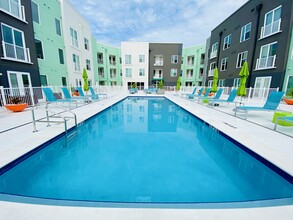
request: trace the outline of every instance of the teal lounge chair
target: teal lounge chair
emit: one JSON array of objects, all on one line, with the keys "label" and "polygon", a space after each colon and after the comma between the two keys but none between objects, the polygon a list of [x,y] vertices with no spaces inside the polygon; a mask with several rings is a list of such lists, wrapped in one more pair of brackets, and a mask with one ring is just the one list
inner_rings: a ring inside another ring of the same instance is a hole
[{"label": "teal lounge chair", "polygon": [[223,92],[223,88],[219,88],[215,96],[216,97],[199,97],[198,102],[200,102],[202,100],[209,100],[207,101],[214,100],[219,100]]},{"label": "teal lounge chair", "polygon": [[198,98],[198,99],[201,98],[205,98],[210,97],[208,95],[210,94],[211,88],[208,88],[205,92],[205,94],[203,95],[194,95],[193,99]]},{"label": "teal lounge chair", "polygon": [[209,104],[212,106],[214,106],[215,103],[235,103],[234,101],[236,97],[237,93],[237,90],[235,89],[233,89],[230,93],[229,97],[225,100],[219,99],[213,99],[209,101]]},{"label": "teal lounge chair", "polygon": [[284,94],[284,92],[280,92],[274,91],[270,93],[264,106],[263,107],[253,106],[240,106],[233,109],[235,112],[235,116],[237,116],[237,112],[245,112],[245,118],[246,120],[248,111],[274,111],[278,108],[279,104],[281,101]]},{"label": "teal lounge chair", "polygon": [[194,88],[192,93],[182,93],[181,96],[182,97],[186,96],[185,97],[196,95],[195,94],[197,90],[197,87]]},{"label": "teal lounge chair", "polygon": [[281,117],[277,117],[275,123],[274,130],[278,129],[277,128],[278,122],[281,121],[289,123],[293,125],[293,116],[279,116]]},{"label": "teal lounge chair", "polygon": [[107,94],[96,94],[93,88],[91,87],[89,87],[89,89],[92,95],[92,97],[97,97],[98,100],[99,98],[99,96],[105,96],[103,97],[107,98]]},{"label": "teal lounge chair", "polygon": [[98,101],[99,99],[99,97],[95,95],[93,96],[92,94],[88,95],[85,95],[81,87],[76,87],[76,88],[78,91],[81,97],[85,97],[89,99],[90,97],[92,100],[93,101]]},{"label": "teal lounge chair", "polygon": [[188,94],[187,97],[189,99],[193,99],[195,97],[201,96],[204,90],[204,88],[201,88],[196,96],[195,92],[194,94]]},{"label": "teal lounge chair", "polygon": [[56,98],[52,90],[50,89],[52,88],[42,88],[43,91],[46,97],[46,98],[48,104],[51,103],[69,103],[69,107],[71,103],[75,103],[75,104],[77,108],[77,101],[72,99],[56,99]]},{"label": "teal lounge chair", "polygon": [[82,100],[88,101],[89,100],[88,97],[76,96],[73,97],[71,96],[69,91],[67,87],[62,87],[61,89],[65,98],[65,99],[69,99]]}]

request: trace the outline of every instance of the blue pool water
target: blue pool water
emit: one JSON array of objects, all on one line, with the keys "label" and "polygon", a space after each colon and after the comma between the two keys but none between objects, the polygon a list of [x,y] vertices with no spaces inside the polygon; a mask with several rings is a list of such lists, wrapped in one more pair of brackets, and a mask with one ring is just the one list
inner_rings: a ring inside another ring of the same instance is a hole
[{"label": "blue pool water", "polygon": [[0,172],[0,193],[52,199],[115,202],[138,202],[169,203],[232,202],[258,200],[263,200],[292,197],[292,184],[260,162],[218,132],[176,105],[167,99],[159,98],[127,98],[92,118],[78,127],[76,135],[69,138],[67,145],[64,136],[58,139],[20,163],[7,170]]}]

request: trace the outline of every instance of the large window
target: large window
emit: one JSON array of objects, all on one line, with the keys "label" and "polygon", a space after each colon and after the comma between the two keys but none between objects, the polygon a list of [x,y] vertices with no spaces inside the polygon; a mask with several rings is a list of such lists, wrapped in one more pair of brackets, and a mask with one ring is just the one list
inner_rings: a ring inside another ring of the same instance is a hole
[{"label": "large window", "polygon": [[127,78],[132,77],[132,70],[133,69],[129,68],[124,69],[126,70],[126,75],[125,75]]},{"label": "large window", "polygon": [[37,58],[42,59],[44,59],[43,50],[42,46],[42,42],[39,40],[35,39],[35,43],[36,47]]},{"label": "large window", "polygon": [[251,22],[247,24],[241,28],[240,42],[242,42],[248,40],[250,37],[252,24]]},{"label": "large window", "polygon": [[218,42],[214,44],[213,44],[211,49],[210,58],[211,59],[217,57],[218,46]]},{"label": "large window", "polygon": [[39,7],[35,2],[31,1],[32,13],[32,15],[33,21],[39,24],[40,23],[39,12]]},{"label": "large window", "polygon": [[86,59],[86,68],[87,70],[91,70],[91,63],[89,59]]},{"label": "large window", "polygon": [[125,63],[126,65],[130,65],[131,63],[131,55],[125,55]]},{"label": "large window", "polygon": [[170,72],[170,76],[173,77],[177,77],[177,70],[178,69],[172,68]]},{"label": "large window", "polygon": [[163,66],[164,63],[164,59],[163,55],[155,55],[154,58],[154,66]]},{"label": "large window", "polygon": [[139,61],[140,63],[144,63],[145,61],[145,55],[139,55]]},{"label": "large window", "polygon": [[46,75],[40,75],[41,85],[44,86],[48,86],[48,82],[47,77]]},{"label": "large window", "polygon": [[67,86],[67,81],[66,77],[61,77],[62,85],[63,86]]},{"label": "large window", "polygon": [[221,61],[221,66],[220,70],[223,71],[225,71],[227,68],[228,58],[223,58]]},{"label": "large window", "polygon": [[223,50],[227,49],[231,46],[231,42],[232,36],[231,34],[229,35],[224,38],[224,41]]},{"label": "large window", "polygon": [[261,34],[261,38],[263,38],[279,32],[280,32],[281,22],[281,18],[282,6],[280,6],[265,14],[264,26],[262,27]]},{"label": "large window", "polygon": [[216,64],[217,63],[214,62],[210,63],[210,66],[208,76],[213,76],[214,74],[214,69],[216,68]]},{"label": "large window", "polygon": [[24,21],[25,21],[25,17],[24,8],[21,4],[21,1],[19,0],[1,0],[0,3],[0,10],[5,12]]},{"label": "large window", "polygon": [[171,58],[171,63],[173,64],[177,64],[178,62],[178,55],[172,55]]},{"label": "large window", "polygon": [[276,53],[277,46],[277,42],[273,42],[275,43],[268,44],[261,47],[260,55],[258,59],[257,58],[256,69],[262,69],[273,68],[275,67]]},{"label": "large window", "polygon": [[243,64],[246,60],[247,62],[247,59],[248,51],[244,51],[244,52],[238,54],[237,59],[236,68],[238,68],[242,67]]},{"label": "large window", "polygon": [[86,38],[84,38],[84,46],[86,50],[89,50],[89,40]]},{"label": "large window", "polygon": [[4,24],[1,24],[2,36],[3,42],[3,46],[4,58],[19,61],[30,62],[30,60],[29,49],[25,48],[25,45],[24,36],[23,32],[17,29],[11,27]]},{"label": "large window", "polygon": [[78,42],[77,31],[76,31],[72,28],[70,28],[70,33],[71,41],[71,45],[77,48],[78,48]]},{"label": "large window", "polygon": [[74,69],[76,71],[80,71],[80,60],[78,55],[74,54],[73,53],[73,57]]},{"label": "large window", "polygon": [[224,87],[225,85],[225,79],[220,79],[218,85],[220,87]]},{"label": "large window", "polygon": [[239,87],[240,83],[240,78],[234,78],[233,83],[233,87]]},{"label": "large window", "polygon": [[139,71],[139,76],[145,76],[145,69],[144,68],[140,68]]},{"label": "large window", "polygon": [[56,33],[57,34],[60,36],[61,36],[61,28],[60,19],[59,21],[56,17],[55,19],[55,23]]},{"label": "large window", "polygon": [[59,60],[60,64],[64,64],[64,53],[62,49],[58,48]]}]

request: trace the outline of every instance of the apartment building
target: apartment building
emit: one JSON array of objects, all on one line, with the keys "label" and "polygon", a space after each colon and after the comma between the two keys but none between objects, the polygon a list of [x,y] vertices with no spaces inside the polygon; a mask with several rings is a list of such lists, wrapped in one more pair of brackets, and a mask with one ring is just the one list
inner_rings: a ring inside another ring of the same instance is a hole
[{"label": "apartment building", "polygon": [[287,93],[291,91],[293,88],[293,29],[292,27],[291,34],[290,47],[288,57],[286,69],[286,72],[283,85],[283,91]]},{"label": "apartment building", "polygon": [[117,86],[121,86],[122,82],[121,49],[116,47],[98,43],[94,37],[92,37],[93,51],[94,71],[94,75],[95,83],[98,85]]},{"label": "apartment building", "polygon": [[24,1],[16,0],[0,0],[0,37],[1,41],[0,52],[1,59],[0,60],[0,86],[14,88],[23,88],[23,90],[19,90],[20,95],[25,95],[25,88],[31,86],[40,86],[40,79],[36,52],[32,19],[31,0]]},{"label": "apartment building", "polygon": [[[243,64],[246,60],[248,63],[250,74],[247,82],[247,86],[256,88],[254,97],[262,96],[257,89],[278,88],[282,89],[285,75],[288,57],[293,18],[292,7],[292,1],[282,0],[250,0],[214,29],[211,33],[209,52],[208,70],[208,84],[211,84],[214,69],[218,66],[219,72],[219,86],[238,86],[240,79],[238,75]],[[266,92],[269,90],[261,90]]]},{"label": "apartment building", "polygon": [[164,86],[175,86],[178,78],[180,76],[181,70],[182,48],[182,43],[150,43],[149,46],[149,85],[157,86],[160,81],[163,81]]},{"label": "apartment building", "polygon": [[66,0],[60,0],[61,6],[62,26],[64,38],[65,49],[67,70],[68,70],[68,81],[69,85],[76,86],[83,86],[83,80],[82,75],[83,69],[86,69],[88,76],[88,81],[91,86],[94,80],[93,66],[92,39],[91,29],[89,24],[81,14]]},{"label": "apartment building", "polygon": [[142,90],[149,87],[149,50],[149,43],[145,42],[121,42],[122,65],[122,71],[123,85],[124,89],[129,89],[135,83],[138,89]]},{"label": "apartment building", "polygon": [[61,5],[59,1],[55,0],[51,1],[41,0],[32,0],[32,13],[34,28],[34,32],[35,42],[40,74],[41,85],[44,86],[50,85],[61,86],[68,86],[68,75],[66,61],[65,45],[64,40],[64,35],[62,27],[63,20],[61,14]]},{"label": "apartment building", "polygon": [[181,80],[181,85],[186,86],[199,86],[203,85],[204,66],[205,56],[205,46],[204,44],[202,45],[198,45],[190,47],[184,48],[183,47],[182,58],[181,73],[182,71]]}]

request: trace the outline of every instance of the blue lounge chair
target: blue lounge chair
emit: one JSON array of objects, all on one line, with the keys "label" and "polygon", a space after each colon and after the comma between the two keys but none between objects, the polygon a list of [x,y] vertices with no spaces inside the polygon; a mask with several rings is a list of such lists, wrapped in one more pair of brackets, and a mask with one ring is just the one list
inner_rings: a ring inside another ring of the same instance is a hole
[{"label": "blue lounge chair", "polygon": [[71,103],[75,103],[75,104],[77,108],[77,101],[72,99],[56,99],[56,98],[52,90],[50,89],[52,88],[42,88],[43,91],[46,97],[46,98],[48,104],[51,103],[69,103],[69,107]]},{"label": "blue lounge chair", "polygon": [[[209,97],[209,96],[211,89],[212,88],[208,88],[205,92],[204,95],[198,95],[194,95],[193,99],[198,98],[198,99],[201,98],[205,98]],[[203,92],[201,93],[203,94]]]},{"label": "blue lounge chair", "polygon": [[235,112],[235,117],[237,114],[237,112],[245,112],[245,118],[246,120],[248,111],[274,111],[278,108],[279,104],[281,101],[284,94],[284,92],[280,92],[274,91],[269,94],[269,95],[266,102],[263,107],[253,106],[240,106],[233,109]]},{"label": "blue lounge chair", "polygon": [[136,88],[130,88],[129,91],[130,94],[133,94],[138,92],[138,89]]},{"label": "blue lounge chair", "polygon": [[188,94],[187,97],[189,99],[193,99],[195,97],[201,96],[204,91],[204,88],[201,88],[198,93],[198,94],[193,93],[195,94]]},{"label": "blue lounge chair", "polygon": [[197,87],[195,87],[192,92],[193,93],[183,93],[182,92],[181,97],[185,97],[184,96],[186,97],[195,95],[197,90]]},{"label": "blue lounge chair", "polygon": [[212,106],[214,106],[214,103],[234,103],[235,97],[236,99],[237,91],[236,89],[233,89],[230,93],[229,97],[225,100],[219,99],[213,99],[209,101],[209,104]]},{"label": "blue lounge chair", "polygon": [[198,102],[200,102],[202,100],[209,100],[207,101],[214,100],[219,100],[223,92],[223,88],[219,88],[215,96],[216,97],[199,97]]},{"label": "blue lounge chair", "polygon": [[279,121],[281,121],[289,123],[293,125],[293,116],[279,116],[281,117],[277,117],[275,123],[274,130],[276,130],[277,126]]},{"label": "blue lounge chair", "polygon": [[65,98],[66,99],[70,99],[83,100],[87,101],[89,100],[88,97],[76,96],[73,97],[71,96],[69,91],[67,87],[62,87],[61,89]]},{"label": "blue lounge chair", "polygon": [[91,87],[89,87],[89,89],[92,95],[92,98],[95,97],[98,99],[99,99],[99,96],[105,96],[103,97],[107,98],[107,94],[96,94],[93,88]]},{"label": "blue lounge chair", "polygon": [[76,87],[76,88],[78,91],[81,97],[84,97],[89,99],[90,97],[92,100],[93,101],[98,101],[99,99],[99,97],[95,95],[89,94],[91,95],[85,95],[81,87]]}]

